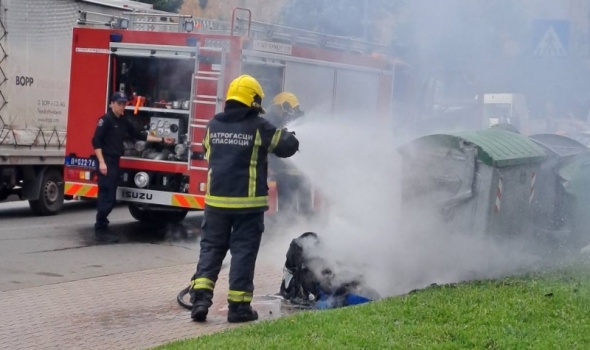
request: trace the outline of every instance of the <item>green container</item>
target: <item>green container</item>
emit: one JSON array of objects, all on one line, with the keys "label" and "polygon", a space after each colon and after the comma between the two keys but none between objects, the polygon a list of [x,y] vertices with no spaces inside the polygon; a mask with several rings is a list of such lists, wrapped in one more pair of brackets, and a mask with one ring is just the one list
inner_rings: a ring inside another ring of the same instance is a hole
[{"label": "green container", "polygon": [[540,166],[547,158],[546,150],[531,139],[516,133],[495,128],[485,130],[447,133],[424,136],[412,141],[399,148],[402,155],[402,187],[404,191],[402,198],[403,218],[415,219],[416,213],[423,213],[434,219],[435,223],[440,222],[437,228],[476,234],[494,234],[510,236],[532,233],[531,220],[532,187]]}]

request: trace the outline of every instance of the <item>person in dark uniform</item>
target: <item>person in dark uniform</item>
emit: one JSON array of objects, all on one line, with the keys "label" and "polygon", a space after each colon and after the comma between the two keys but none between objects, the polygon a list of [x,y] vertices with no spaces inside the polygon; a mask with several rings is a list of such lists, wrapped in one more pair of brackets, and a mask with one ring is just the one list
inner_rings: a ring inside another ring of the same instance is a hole
[{"label": "person in dark uniform", "polygon": [[[278,198],[278,211],[282,218],[291,218],[296,217],[292,214],[298,214],[307,216],[312,214],[313,203],[312,187],[309,180],[305,176],[293,163],[290,159],[283,159],[273,156],[269,156],[269,166],[272,179],[276,181],[276,185]],[[291,122],[304,116],[304,111],[301,110],[299,101],[295,94],[285,91],[276,95],[268,108],[268,112],[264,117],[270,122],[280,128],[284,128]]]},{"label": "person in dark uniform", "polygon": [[115,92],[110,99],[110,110],[98,120],[92,142],[98,162],[98,187],[97,210],[95,228],[95,241],[113,243],[119,240],[119,236],[108,229],[109,220],[107,218],[113,208],[116,201],[116,193],[119,174],[119,160],[124,152],[124,138],[128,135],[138,140],[153,142],[160,142],[172,144],[176,141],[172,138],[162,138],[140,132],[134,127],[132,123],[123,117],[128,96],[121,92]]},{"label": "person in dark uniform", "polygon": [[257,320],[259,314],[251,308],[254,286],[253,281],[256,261],[264,227],[264,212],[268,210],[267,161],[268,154],[272,153],[280,157],[290,157],[298,151],[299,142],[292,133],[284,129],[278,129],[258,114],[265,113],[261,103],[264,96],[262,88],[256,79],[248,75],[243,75],[232,81],[228,89],[224,111],[214,116],[207,126],[203,143],[204,155],[208,162],[209,173],[206,190],[204,215],[201,227],[200,255],[196,271],[191,280],[190,292],[192,307],[191,318],[196,322],[205,322],[212,301],[214,288],[225,257],[229,249],[232,256],[229,275],[228,310],[227,322],[245,322]]}]

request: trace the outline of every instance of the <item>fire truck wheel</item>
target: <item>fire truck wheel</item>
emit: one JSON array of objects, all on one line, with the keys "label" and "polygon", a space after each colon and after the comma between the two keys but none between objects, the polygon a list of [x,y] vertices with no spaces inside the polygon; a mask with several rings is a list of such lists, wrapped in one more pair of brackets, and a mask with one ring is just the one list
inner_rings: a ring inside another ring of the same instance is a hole
[{"label": "fire truck wheel", "polygon": [[47,170],[43,176],[40,188],[39,199],[35,200],[30,200],[29,203],[31,209],[34,214],[40,216],[55,215],[62,209],[64,202],[64,194],[63,179],[60,173],[55,170]]},{"label": "fire truck wheel", "polygon": [[136,205],[131,203],[129,203],[128,208],[130,213],[132,217],[138,221],[143,222],[154,222],[158,220],[158,216],[156,215],[151,211],[147,209],[143,209]]}]

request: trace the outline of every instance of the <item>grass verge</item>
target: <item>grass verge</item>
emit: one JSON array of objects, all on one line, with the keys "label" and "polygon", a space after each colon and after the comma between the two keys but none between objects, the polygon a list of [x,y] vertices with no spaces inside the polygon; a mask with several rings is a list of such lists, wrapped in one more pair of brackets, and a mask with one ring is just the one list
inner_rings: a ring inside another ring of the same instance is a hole
[{"label": "grass verge", "polygon": [[261,322],[202,337],[174,342],[157,348],[159,350],[172,350],[204,348],[211,349],[393,349],[590,349],[590,264],[584,263],[500,279],[431,287],[402,296],[353,307],[332,310],[305,312],[273,321]]}]

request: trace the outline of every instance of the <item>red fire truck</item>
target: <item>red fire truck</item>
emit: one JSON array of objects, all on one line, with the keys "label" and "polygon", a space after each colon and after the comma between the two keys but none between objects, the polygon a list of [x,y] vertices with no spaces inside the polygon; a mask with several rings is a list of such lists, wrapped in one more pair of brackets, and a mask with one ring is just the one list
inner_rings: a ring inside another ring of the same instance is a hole
[{"label": "red fire truck", "polygon": [[[222,110],[225,92],[230,81],[241,74],[249,74],[257,78],[263,87],[267,101],[280,91],[291,91],[298,96],[304,109],[319,114],[343,115],[362,106],[363,115],[391,118],[393,80],[396,63],[376,50],[385,48],[365,42],[252,21],[249,10],[237,8],[233,10],[231,23],[179,15],[131,13],[103,18],[97,13],[80,12],[79,26],[73,32],[68,133],[65,174],[65,195],[82,197],[97,197],[96,162],[91,142],[97,119],[108,109],[108,97],[115,91],[123,91],[133,97],[126,109],[128,118],[141,130],[163,137],[174,137],[178,143],[172,146],[130,140],[126,142],[125,155],[119,160],[122,171],[117,195],[118,201],[127,202],[132,216],[139,221],[163,220],[174,221],[182,220],[189,210],[203,210],[207,180],[207,163],[203,158],[202,141],[206,124],[214,114]],[[280,210],[275,184],[269,180],[271,213]],[[100,29],[90,24],[102,24]]]}]

